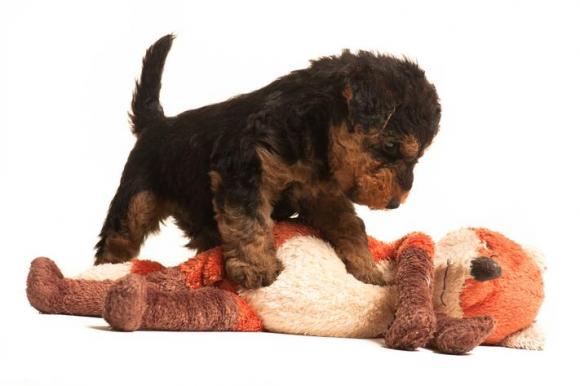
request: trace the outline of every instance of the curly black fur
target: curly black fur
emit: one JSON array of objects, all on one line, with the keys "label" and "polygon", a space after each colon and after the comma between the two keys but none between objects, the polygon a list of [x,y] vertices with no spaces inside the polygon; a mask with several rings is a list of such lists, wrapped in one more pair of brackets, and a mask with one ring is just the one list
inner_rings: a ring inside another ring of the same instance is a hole
[{"label": "curly black fur", "polygon": [[[192,240],[191,247],[207,248],[220,241],[211,200],[219,211],[226,204],[240,209],[245,216],[256,217],[260,203],[261,175],[262,167],[256,149],[260,147],[278,156],[289,166],[301,162],[313,166],[313,181],[332,181],[334,177],[328,161],[330,127],[345,123],[350,131],[361,130],[366,133],[378,130],[397,135],[411,135],[419,142],[419,155],[430,144],[438,129],[440,107],[435,89],[426,79],[423,71],[412,61],[361,51],[356,55],[346,50],[339,56],[325,57],[311,62],[310,68],[295,71],[258,90],[215,104],[184,112],[174,117],[165,117],[159,101],[162,69],[174,37],[168,34],[149,48],[143,61],[142,75],[134,93],[131,118],[137,141],[127,160],[117,192],[113,199],[96,247],[96,263],[127,260],[136,252],[115,255],[108,246],[108,239],[116,235],[124,236],[129,244],[140,244],[146,235],[131,234],[129,214],[132,200],[139,192],[150,192],[155,198],[156,212],[151,221],[158,221],[169,215],[175,217],[178,225]],[[387,164],[400,158],[396,150],[384,151],[373,143],[368,150],[376,160]],[[288,208],[284,198],[289,186],[280,187],[280,200],[274,204],[274,214],[285,217],[301,208]],[[411,189],[413,158],[406,169],[406,177],[398,176],[405,190]],[[221,178],[220,189],[213,195],[208,174],[215,170]],[[147,230],[156,228],[152,225]]]}]

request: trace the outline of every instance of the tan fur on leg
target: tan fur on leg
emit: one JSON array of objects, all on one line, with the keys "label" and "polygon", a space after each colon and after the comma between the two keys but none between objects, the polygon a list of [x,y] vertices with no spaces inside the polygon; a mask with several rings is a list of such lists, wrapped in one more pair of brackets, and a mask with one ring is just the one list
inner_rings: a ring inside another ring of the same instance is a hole
[{"label": "tan fur on leg", "polygon": [[167,206],[162,202],[150,191],[143,191],[134,195],[130,202],[126,217],[123,222],[123,230],[107,237],[105,241],[105,248],[103,254],[97,257],[96,264],[125,262],[138,256],[140,248],[148,234],[159,230],[159,222],[169,215]]},{"label": "tan fur on leg", "polygon": [[338,192],[333,192],[329,189],[328,193],[312,201],[305,212],[306,221],[316,229],[320,230],[322,236],[333,245],[338,255],[345,263],[349,272],[358,279],[366,283],[381,285],[385,284],[383,277],[374,263],[368,248],[368,239],[366,235],[363,221],[358,217],[351,202],[343,195]]}]

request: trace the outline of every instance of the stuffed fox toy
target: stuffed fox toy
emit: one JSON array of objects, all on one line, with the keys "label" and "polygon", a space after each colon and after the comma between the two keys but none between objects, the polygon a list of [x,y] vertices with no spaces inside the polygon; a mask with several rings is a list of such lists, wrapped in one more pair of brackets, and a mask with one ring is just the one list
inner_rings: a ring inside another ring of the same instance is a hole
[{"label": "stuffed fox toy", "polygon": [[410,350],[420,347],[428,347],[444,353],[459,354],[467,352],[480,344],[500,345],[517,348],[542,349],[543,339],[534,322],[543,299],[542,263],[539,255],[522,247],[499,233],[479,228],[465,228],[448,234],[435,245],[429,237],[420,233],[412,233],[392,243],[385,243],[369,237],[369,248],[387,283],[384,287],[363,283],[350,275],[332,247],[312,229],[298,222],[280,222],[274,230],[278,258],[285,268],[271,286],[250,290],[239,288],[225,278],[222,251],[219,247],[202,252],[179,266],[167,268],[156,262],[135,259],[127,263],[97,265],[75,278],[65,278],[52,260],[42,257],[32,261],[27,284],[27,295],[32,306],[44,313],[101,316],[115,329],[125,331],[144,329],[206,331],[261,331],[326,336],[368,338],[383,336],[387,347]]}]

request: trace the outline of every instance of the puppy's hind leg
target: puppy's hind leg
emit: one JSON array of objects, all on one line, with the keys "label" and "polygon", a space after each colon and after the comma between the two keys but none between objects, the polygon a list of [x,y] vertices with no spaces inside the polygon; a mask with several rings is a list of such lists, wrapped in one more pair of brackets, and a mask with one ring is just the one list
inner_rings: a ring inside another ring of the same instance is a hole
[{"label": "puppy's hind leg", "polygon": [[110,205],[109,211],[100,234],[100,239],[96,246],[95,264],[125,262],[137,256],[141,246],[148,234],[159,230],[159,222],[168,216],[161,201],[154,193],[142,184],[136,183],[122,183],[119,188]]}]

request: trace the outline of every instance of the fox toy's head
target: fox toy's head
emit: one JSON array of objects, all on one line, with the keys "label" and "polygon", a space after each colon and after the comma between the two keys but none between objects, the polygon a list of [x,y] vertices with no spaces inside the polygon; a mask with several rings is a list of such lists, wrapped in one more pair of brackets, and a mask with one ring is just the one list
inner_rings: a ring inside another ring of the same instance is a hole
[{"label": "fox toy's head", "polygon": [[[495,321],[495,328],[484,343],[526,349],[541,349],[543,345],[543,337],[535,321],[544,297],[544,287],[542,274],[545,268],[540,254],[522,246],[497,232],[482,228],[464,228],[449,233],[436,244],[434,254],[435,274],[433,286],[433,301],[435,309],[455,317],[491,316]],[[404,238],[394,242],[388,243],[369,237],[369,248],[376,262],[383,265],[386,278],[392,277],[394,267],[389,263]],[[279,245],[288,239],[298,235],[317,235],[311,228],[295,224],[281,223],[275,229],[275,237]],[[318,277],[322,276],[318,271]]]},{"label": "fox toy's head", "polygon": [[540,349],[543,344],[543,338],[535,326],[534,322],[544,297],[542,273],[544,268],[539,254],[525,249],[518,244],[499,233],[482,228],[465,228],[450,233],[438,242],[436,247],[435,262],[434,302],[435,308],[455,317],[490,316],[496,320],[496,327],[486,340],[486,344],[502,345],[521,348]]}]

